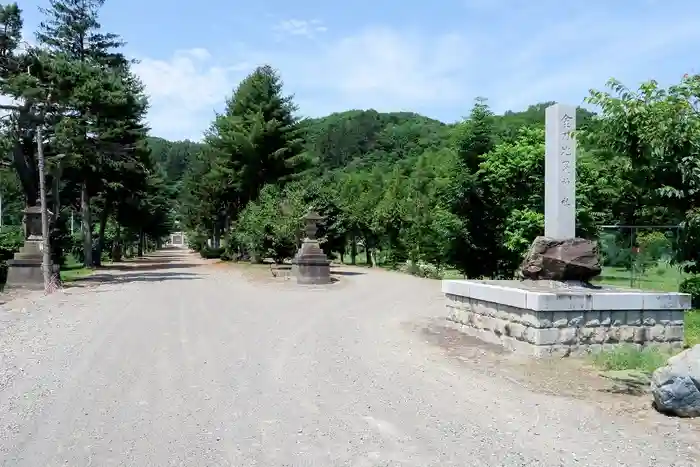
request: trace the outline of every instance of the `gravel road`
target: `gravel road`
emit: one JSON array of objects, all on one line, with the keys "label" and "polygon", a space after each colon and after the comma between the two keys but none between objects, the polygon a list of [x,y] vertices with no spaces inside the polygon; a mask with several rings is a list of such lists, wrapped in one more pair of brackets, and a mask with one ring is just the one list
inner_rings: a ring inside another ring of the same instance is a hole
[{"label": "gravel road", "polygon": [[257,283],[246,280],[237,269],[205,265],[188,254],[167,250],[139,269],[100,274],[109,282],[98,287],[76,288],[41,299],[6,304],[0,312],[0,458],[4,466],[236,466],[354,466],[473,466],[697,466],[679,438],[661,436],[646,426],[604,411],[584,401],[533,392],[517,384],[448,357],[440,348],[427,342],[415,324],[444,314],[438,283],[378,270],[343,276],[338,284],[313,290],[286,283]]}]

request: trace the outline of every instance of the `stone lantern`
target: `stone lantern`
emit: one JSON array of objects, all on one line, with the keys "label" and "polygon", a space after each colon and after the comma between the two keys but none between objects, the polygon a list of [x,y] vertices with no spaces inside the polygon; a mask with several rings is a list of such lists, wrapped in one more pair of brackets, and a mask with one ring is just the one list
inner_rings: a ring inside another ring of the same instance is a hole
[{"label": "stone lantern", "polygon": [[305,223],[305,230],[306,238],[310,240],[316,240],[316,234],[318,230],[318,224],[324,220],[325,218],[321,216],[315,211],[311,211],[302,218]]},{"label": "stone lantern", "polygon": [[[25,239],[32,241],[43,241],[41,212],[41,208],[38,204],[25,209],[24,211],[25,233]],[[51,216],[50,211],[47,215]]]},{"label": "stone lantern", "polygon": [[[28,207],[24,211],[24,220],[25,242],[18,252],[14,255],[13,259],[7,261],[8,269],[6,284],[6,288],[44,289],[42,267],[43,251],[43,237],[42,232],[41,207],[37,202],[37,205]],[[50,219],[53,214],[49,211],[47,213]],[[48,266],[53,269],[52,265]]]},{"label": "stone lantern", "polygon": [[302,218],[305,224],[304,232],[306,236],[304,239],[300,248],[292,261],[292,271],[296,278],[298,284],[327,284],[331,282],[330,273],[330,262],[325,254],[320,247],[316,236],[318,223],[325,219],[316,212],[312,210]]}]

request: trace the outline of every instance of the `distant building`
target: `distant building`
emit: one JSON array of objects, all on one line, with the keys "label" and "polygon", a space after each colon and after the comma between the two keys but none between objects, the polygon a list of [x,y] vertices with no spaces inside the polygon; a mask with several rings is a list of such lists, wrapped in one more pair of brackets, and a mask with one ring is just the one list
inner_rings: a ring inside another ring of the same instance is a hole
[{"label": "distant building", "polygon": [[186,240],[185,236],[183,232],[175,232],[170,235],[170,239],[169,240],[168,245],[175,247],[184,248],[186,247]]}]

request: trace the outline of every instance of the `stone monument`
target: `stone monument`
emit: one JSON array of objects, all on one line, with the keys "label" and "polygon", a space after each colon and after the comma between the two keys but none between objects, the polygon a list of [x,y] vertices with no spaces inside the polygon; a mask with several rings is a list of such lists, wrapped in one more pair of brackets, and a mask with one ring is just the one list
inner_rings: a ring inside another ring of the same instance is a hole
[{"label": "stone monument", "polygon": [[684,312],[690,308],[690,294],[654,292],[590,285],[588,281],[600,273],[597,242],[575,237],[575,217],[576,143],[572,133],[575,129],[575,107],[556,104],[546,109],[545,164],[545,235],[535,239],[519,271],[520,280],[444,280],[441,287],[447,301],[448,319],[458,324],[463,332],[489,342],[501,344],[511,350],[536,356],[584,354],[624,344],[640,346],[654,345],[671,349],[682,349],[684,334]]},{"label": "stone monument", "polygon": [[[41,219],[41,206],[39,204],[24,209],[25,239],[25,243],[15,255],[13,259],[7,261],[8,267],[7,279],[5,289],[18,288],[43,290],[44,286],[42,270],[43,242]],[[49,267],[53,270],[52,264]],[[49,217],[53,214],[49,212]]]},{"label": "stone monument", "polygon": [[576,126],[575,107],[556,104],[545,109],[546,130],[545,135],[545,229],[544,236],[535,239],[518,272],[519,278],[536,280],[543,279],[565,281],[573,280],[586,283],[601,272],[597,242],[576,237],[575,207],[576,159],[576,147],[573,132]]},{"label": "stone monument", "polygon": [[305,237],[300,248],[292,261],[292,271],[296,279],[298,284],[312,284],[314,285],[331,283],[330,272],[330,262],[325,254],[320,247],[317,238],[316,240],[317,224],[324,219],[317,212],[313,211],[306,214],[303,218],[305,225]]}]

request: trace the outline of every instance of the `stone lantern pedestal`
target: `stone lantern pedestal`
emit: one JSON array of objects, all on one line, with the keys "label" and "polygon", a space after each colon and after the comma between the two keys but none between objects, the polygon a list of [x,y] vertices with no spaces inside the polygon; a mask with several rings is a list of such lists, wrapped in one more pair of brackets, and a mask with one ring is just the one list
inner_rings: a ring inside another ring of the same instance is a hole
[{"label": "stone lantern pedestal", "polygon": [[312,212],[303,217],[306,224],[305,231],[306,237],[297,253],[292,261],[292,272],[296,279],[298,284],[309,284],[314,285],[331,283],[330,272],[330,262],[325,254],[320,247],[316,237],[317,223],[324,219],[315,212]]},{"label": "stone lantern pedestal", "polygon": [[13,259],[7,261],[8,267],[7,279],[5,289],[18,288],[43,290],[44,286],[42,270],[43,244],[43,239],[41,225],[41,209],[38,205],[27,208],[24,212],[25,232],[25,243],[15,255]]}]

